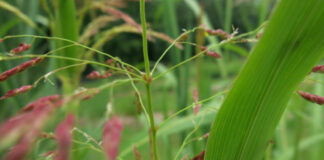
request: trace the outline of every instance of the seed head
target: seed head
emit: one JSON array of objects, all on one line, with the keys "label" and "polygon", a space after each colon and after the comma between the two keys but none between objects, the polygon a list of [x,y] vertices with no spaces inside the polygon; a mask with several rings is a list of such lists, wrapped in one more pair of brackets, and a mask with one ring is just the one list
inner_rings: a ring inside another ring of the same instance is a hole
[{"label": "seed head", "polygon": [[87,78],[90,79],[104,79],[112,76],[112,73],[108,71],[107,71],[103,74],[101,74],[97,71],[92,71],[91,73],[87,75]]},{"label": "seed head", "polygon": [[214,51],[209,51],[205,53],[207,54],[206,55],[210,56],[211,57],[217,58],[221,58],[221,55]]},{"label": "seed head", "polygon": [[230,34],[226,32],[221,29],[213,30],[214,29],[209,29],[205,28],[205,32],[206,32],[210,35],[217,36],[221,37],[223,39],[227,39],[231,37],[231,35]]},{"label": "seed head", "polygon": [[200,108],[201,108],[201,104],[199,104],[199,100],[198,91],[196,90],[194,90],[193,95],[194,102],[195,104],[194,111],[194,115],[198,115],[196,114],[198,113]]},{"label": "seed head", "polygon": [[109,59],[107,60],[106,60],[105,64],[110,65],[113,63],[114,63],[114,59]]},{"label": "seed head", "polygon": [[116,116],[113,117],[105,123],[103,131],[103,135],[102,144],[104,151],[109,159],[111,160],[115,160],[117,156],[118,152],[119,145],[120,141],[121,134],[123,127],[122,121]]},{"label": "seed head", "polygon": [[178,40],[176,41],[179,42],[183,42],[187,40],[188,38],[188,33],[182,33]]},{"label": "seed head", "polygon": [[315,66],[312,70],[312,72],[320,73],[324,73],[324,65],[317,65],[319,66]]},{"label": "seed head", "polygon": [[68,160],[69,156],[69,152],[71,147],[71,134],[74,124],[74,116],[71,114],[69,114],[65,120],[58,125],[55,132],[57,142],[58,150],[57,148],[57,153],[54,158],[54,160]]},{"label": "seed head", "polygon": [[[206,55],[212,57],[217,58],[221,58],[221,55],[214,51],[209,51],[205,52]],[[202,46],[200,47],[202,51],[206,51],[208,48],[206,46]]]},{"label": "seed head", "polygon": [[141,155],[137,148],[135,147],[137,146],[133,146],[133,150],[134,156],[136,160],[141,160]]},{"label": "seed head", "polygon": [[0,75],[0,82],[1,82],[9,78],[14,75],[23,71],[33,66],[34,66],[39,63],[44,59],[42,58],[35,58],[31,60],[30,60],[19,65],[11,69],[6,71],[1,74]]},{"label": "seed head", "polygon": [[33,110],[38,106],[45,104],[46,105],[54,105],[56,107],[60,107],[58,106],[62,105],[63,101],[62,97],[59,95],[50,95],[52,96],[48,96],[40,98],[37,100],[33,102],[32,102],[24,107],[18,112],[20,113],[24,113],[29,112]]},{"label": "seed head", "polygon": [[258,33],[255,37],[256,39],[260,39],[263,34],[263,32]]},{"label": "seed head", "polygon": [[14,54],[18,54],[27,50],[30,49],[31,45],[29,44],[24,43],[20,43],[18,47],[11,50],[10,53]]},{"label": "seed head", "polygon": [[32,89],[33,86],[31,85],[24,85],[26,86],[22,86],[22,87],[11,90],[6,93],[5,96],[0,97],[0,101],[1,100],[11,97],[16,96],[16,95],[24,93]]},{"label": "seed head", "polygon": [[0,126],[0,141],[8,144],[15,141],[19,139],[20,140],[18,144],[10,150],[10,151],[5,157],[5,159],[12,160],[18,160],[23,159],[28,152],[32,145],[35,141],[34,140],[41,134],[40,130],[50,116],[50,114],[54,111],[58,104],[56,103],[44,103],[46,102],[41,103],[44,98],[40,98],[39,100],[35,101],[34,106],[30,111],[21,113],[21,112],[17,115],[11,118],[5,122]]},{"label": "seed head", "polygon": [[197,155],[193,158],[190,160],[204,160],[205,152],[205,150],[204,150],[199,154]]},{"label": "seed head", "polygon": [[68,102],[70,100],[77,99],[82,100],[86,100],[90,99],[100,92],[100,89],[94,88],[90,89],[86,89],[79,92],[71,96],[69,100],[68,98]]},{"label": "seed head", "polygon": [[299,95],[303,97],[305,99],[309,101],[320,105],[324,104],[324,97],[323,97],[316,95],[311,94],[306,92],[298,91]]}]

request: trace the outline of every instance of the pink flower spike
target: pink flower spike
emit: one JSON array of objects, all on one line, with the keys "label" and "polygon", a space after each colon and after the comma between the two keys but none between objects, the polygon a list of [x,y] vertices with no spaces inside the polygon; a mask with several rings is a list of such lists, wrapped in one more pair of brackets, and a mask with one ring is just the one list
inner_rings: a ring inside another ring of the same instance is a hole
[{"label": "pink flower spike", "polygon": [[306,92],[298,91],[298,94],[304,98],[305,99],[309,101],[320,105],[324,104],[324,97],[323,97],[316,95],[311,94]]},{"label": "pink flower spike", "polygon": [[103,74],[101,74],[97,71],[92,71],[91,73],[87,75],[87,78],[90,79],[102,79],[107,78],[113,75],[112,74],[112,73],[108,72],[110,71],[107,71]]},{"label": "pink flower spike", "polygon": [[315,66],[312,70],[312,72],[320,73],[324,73],[324,65],[317,65],[319,66]]},{"label": "pink flower spike", "polygon": [[114,63],[114,59],[109,59],[107,60],[106,60],[105,64],[110,65],[113,63]]},{"label": "pink flower spike", "polygon": [[39,63],[44,59],[42,58],[35,58],[31,60],[30,60],[15,67],[2,73],[1,75],[0,73],[0,82],[5,80],[16,74],[21,72],[25,70],[30,67],[34,66]]},{"label": "pink flower spike", "polygon": [[0,38],[0,43],[4,42],[2,41],[4,40]]},{"label": "pink flower spike", "polygon": [[198,91],[196,90],[194,90],[193,95],[194,102],[195,104],[194,111],[194,115],[198,115],[196,114],[198,113],[200,108],[201,108],[201,104],[198,104],[199,100]]},{"label": "pink flower spike", "polygon": [[29,49],[30,49],[31,45],[29,44],[24,43],[20,43],[18,47],[11,50],[10,52],[13,54],[17,54],[25,51]]},{"label": "pink flower spike", "polygon": [[32,89],[33,86],[31,85],[24,85],[26,86],[22,86],[22,87],[11,90],[6,93],[5,96],[0,97],[0,101],[1,100],[11,97],[16,96],[16,95],[24,93]]},{"label": "pink flower spike", "polygon": [[11,149],[5,157],[4,160],[23,160],[24,158],[27,154],[31,144],[34,138],[30,139],[29,139],[28,136],[25,137],[15,146]]},{"label": "pink flower spike", "polygon": [[206,51],[208,48],[206,46],[202,46],[200,47],[202,51]]},{"label": "pink flower spike", "polygon": [[207,133],[202,137],[207,138],[208,138],[210,134],[209,132]]},{"label": "pink flower spike", "polygon": [[197,155],[193,158],[190,160],[204,160],[205,152],[205,150],[203,151],[199,154]]},{"label": "pink flower spike", "polygon": [[214,51],[209,51],[205,53],[207,54],[206,55],[210,56],[211,57],[217,58],[221,58],[221,55]]},{"label": "pink flower spike", "polygon": [[133,146],[133,152],[136,160],[141,160],[141,155],[137,148],[135,147],[137,146]]},{"label": "pink flower spike", "polygon": [[24,107],[19,111],[20,114],[23,113],[29,112],[33,110],[36,107],[42,104],[53,105],[57,107],[59,107],[62,103],[63,100],[61,96],[59,95],[50,95],[52,96],[48,96],[40,98],[37,100],[33,102],[32,102]]},{"label": "pink flower spike", "polygon": [[112,160],[116,160],[118,153],[119,146],[121,134],[123,127],[122,121],[116,116],[114,116],[104,124],[102,144],[104,151],[109,159]]},{"label": "pink flower spike", "polygon": [[71,114],[69,114],[64,121],[60,123],[56,129],[55,133],[58,145],[57,143],[57,147],[58,146],[57,152],[54,158],[54,160],[68,160],[69,156],[69,153],[71,145],[72,130],[74,125],[74,116]]}]

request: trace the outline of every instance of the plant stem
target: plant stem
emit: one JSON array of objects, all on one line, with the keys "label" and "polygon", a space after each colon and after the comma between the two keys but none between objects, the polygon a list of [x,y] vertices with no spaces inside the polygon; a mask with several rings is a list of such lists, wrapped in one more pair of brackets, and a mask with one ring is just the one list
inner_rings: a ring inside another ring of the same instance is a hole
[{"label": "plant stem", "polygon": [[154,116],[152,107],[151,94],[150,83],[147,83],[146,86],[147,95],[148,107],[148,112],[150,121],[151,133],[152,145],[151,143],[153,152],[153,158],[154,160],[158,160],[157,154],[156,143],[156,131],[157,131],[155,127]]},{"label": "plant stem", "polygon": [[145,65],[146,79],[147,80],[146,85],[147,96],[148,108],[149,120],[150,118],[151,136],[152,142],[153,158],[154,160],[158,160],[157,154],[156,143],[156,130],[154,120],[153,108],[152,105],[151,92],[150,83],[151,85],[150,78],[151,80],[150,68],[148,52],[147,38],[146,27],[145,8],[145,2],[144,0],[140,0],[140,14],[142,26],[142,40],[144,61]]},{"label": "plant stem", "polygon": [[145,2],[144,0],[140,0],[140,14],[142,26],[142,42],[143,48],[142,46],[144,59],[145,66],[146,78],[149,79],[150,77],[150,67],[148,53],[147,36],[146,30],[146,26],[145,9]]}]

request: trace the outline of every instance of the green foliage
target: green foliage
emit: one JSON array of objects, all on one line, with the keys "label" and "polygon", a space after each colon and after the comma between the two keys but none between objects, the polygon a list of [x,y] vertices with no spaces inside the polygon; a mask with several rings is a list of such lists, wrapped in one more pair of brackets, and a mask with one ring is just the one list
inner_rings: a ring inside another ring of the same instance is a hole
[{"label": "green foliage", "polygon": [[207,146],[206,155],[206,159],[261,159],[264,151],[268,144],[281,117],[291,95],[298,85],[309,72],[314,65],[322,58],[324,54],[323,39],[324,33],[321,27],[324,21],[324,11],[322,8],[324,2],[319,0],[303,1],[296,3],[292,0],[282,0],[276,9],[270,20],[260,41],[253,50],[246,63],[243,69],[236,80],[230,92],[216,117]]}]

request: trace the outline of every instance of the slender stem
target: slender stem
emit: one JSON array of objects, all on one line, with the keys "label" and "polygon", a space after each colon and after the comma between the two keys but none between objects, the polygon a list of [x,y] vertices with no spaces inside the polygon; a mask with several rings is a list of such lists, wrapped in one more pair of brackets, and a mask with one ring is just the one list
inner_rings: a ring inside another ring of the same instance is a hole
[{"label": "slender stem", "polygon": [[146,86],[147,93],[148,107],[148,112],[150,120],[151,134],[152,143],[151,146],[152,144],[153,154],[154,160],[158,160],[157,154],[156,141],[156,133],[157,129],[155,127],[154,116],[152,107],[151,94],[150,83],[147,83]]},{"label": "slender stem", "polygon": [[151,84],[150,79],[151,79],[150,68],[148,52],[147,38],[146,27],[145,8],[145,2],[144,0],[140,0],[140,14],[142,26],[142,34],[143,52],[145,68],[146,76],[146,81],[147,79],[146,85],[148,109],[149,118],[150,118],[151,135],[152,143],[153,154],[153,158],[154,160],[158,160],[157,154],[156,143],[156,130],[154,121],[154,117],[152,104],[150,84]]},{"label": "slender stem", "polygon": [[147,38],[146,27],[145,9],[145,2],[144,0],[140,0],[140,14],[142,26],[142,37],[143,53],[145,66],[146,78],[148,79],[150,76],[150,68],[148,52]]}]

